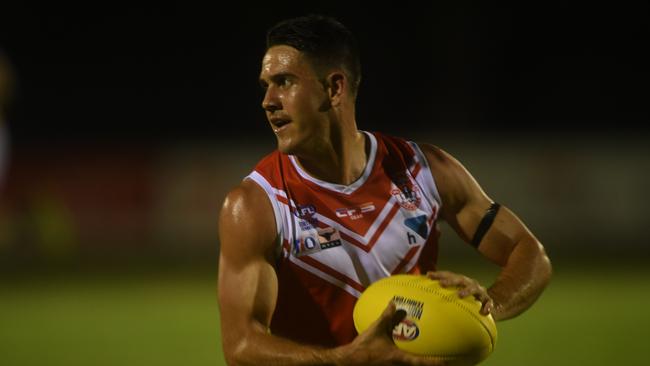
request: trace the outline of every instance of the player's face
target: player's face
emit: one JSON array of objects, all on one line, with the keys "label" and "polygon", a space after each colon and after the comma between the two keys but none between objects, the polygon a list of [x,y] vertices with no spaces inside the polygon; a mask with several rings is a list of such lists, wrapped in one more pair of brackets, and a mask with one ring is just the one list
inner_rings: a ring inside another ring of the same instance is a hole
[{"label": "player's face", "polygon": [[282,45],[272,47],[267,51],[263,59],[260,77],[260,82],[265,92],[262,106],[266,112],[269,123],[277,138],[279,151],[290,154],[299,154],[312,148],[317,144],[317,140],[326,134],[327,116],[328,95],[326,89],[306,57],[300,52],[292,47]]}]

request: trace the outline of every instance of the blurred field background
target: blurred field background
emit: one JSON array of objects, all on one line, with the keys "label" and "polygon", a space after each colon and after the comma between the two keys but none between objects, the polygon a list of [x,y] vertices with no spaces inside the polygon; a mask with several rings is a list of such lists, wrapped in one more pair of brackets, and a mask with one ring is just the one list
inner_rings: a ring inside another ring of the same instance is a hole
[{"label": "blurred field background", "polygon": [[[220,352],[216,303],[213,294],[215,276],[208,274],[190,274],[183,272],[151,275],[124,273],[118,275],[64,276],[25,279],[2,285],[0,292],[2,360],[5,365],[225,365]],[[484,365],[607,365],[611,364],[644,365],[649,322],[645,313],[650,303],[648,292],[647,269],[640,265],[635,268],[616,267],[604,271],[598,268],[560,267],[553,284],[535,307],[519,318],[499,324],[499,337],[496,350]]]},{"label": "blurred field background", "polygon": [[[247,4],[236,5],[227,15],[181,6],[130,8],[6,5],[0,12],[0,253],[0,365],[222,365],[216,286],[218,249],[216,218],[225,193],[250,171],[256,162],[275,147],[265,123],[256,80],[266,27],[286,16],[322,11],[338,17],[356,33],[361,43],[364,76],[358,104],[359,127],[437,144],[461,160],[494,199],[516,211],[545,245],[556,269],[552,284],[532,309],[516,319],[500,323],[497,349],[484,365],[646,365],[645,346],[650,336],[650,285],[647,190],[650,185],[650,136],[643,127],[650,118],[648,82],[648,5],[504,7],[469,2],[425,5],[407,2],[368,9],[360,4],[310,6],[282,1],[263,13],[251,11]],[[488,285],[497,272],[444,226],[439,268],[465,273]]]}]

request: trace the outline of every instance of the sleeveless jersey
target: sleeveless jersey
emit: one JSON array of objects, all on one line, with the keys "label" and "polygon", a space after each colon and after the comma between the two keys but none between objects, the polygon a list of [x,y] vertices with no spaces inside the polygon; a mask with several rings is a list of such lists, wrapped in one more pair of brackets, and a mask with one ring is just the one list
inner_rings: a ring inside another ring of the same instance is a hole
[{"label": "sleeveless jersey", "polygon": [[434,270],[437,257],[439,233],[436,220],[441,204],[434,180],[423,153],[415,143],[378,133],[366,133],[370,146],[366,167],[361,177],[350,185],[333,184],[314,178],[302,169],[296,157],[275,151],[260,161],[253,172],[247,176],[263,188],[272,203],[279,239],[276,269],[278,280],[278,297],[271,324],[273,334],[306,343],[327,346],[335,346],[348,343],[357,336],[352,317],[354,304],[364,289],[376,280],[398,273],[419,273]]}]

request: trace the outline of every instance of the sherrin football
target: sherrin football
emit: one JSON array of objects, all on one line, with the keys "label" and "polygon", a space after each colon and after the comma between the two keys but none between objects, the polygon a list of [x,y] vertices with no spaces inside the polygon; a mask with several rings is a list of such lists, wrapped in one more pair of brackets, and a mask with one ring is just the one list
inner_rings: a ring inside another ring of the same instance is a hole
[{"label": "sherrin football", "polygon": [[480,314],[481,303],[471,296],[460,299],[457,288],[444,288],[436,281],[421,275],[410,275],[402,274],[384,278],[370,285],[361,295],[354,308],[353,317],[356,329],[360,333],[377,320],[388,304],[392,300],[396,307],[405,311],[407,315],[403,321],[393,329],[393,339],[399,348],[409,352],[441,360],[448,361],[450,365],[470,365],[475,364],[486,358],[493,351],[497,337],[496,325],[491,315],[484,316]]}]

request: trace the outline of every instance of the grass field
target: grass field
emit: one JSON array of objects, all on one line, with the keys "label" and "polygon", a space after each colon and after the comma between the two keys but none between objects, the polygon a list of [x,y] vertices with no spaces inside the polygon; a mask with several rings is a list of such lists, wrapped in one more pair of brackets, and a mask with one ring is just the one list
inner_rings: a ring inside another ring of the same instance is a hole
[{"label": "grass field", "polygon": [[[163,274],[108,274],[13,277],[0,279],[0,366],[60,365],[135,365],[224,365],[221,353],[215,287],[216,279],[213,273],[193,274],[168,272]],[[521,365],[647,365],[646,344],[650,339],[650,270],[638,266],[614,268],[557,266],[554,281],[535,307],[517,319],[499,323],[499,337],[496,352],[483,364],[496,366]]]}]

